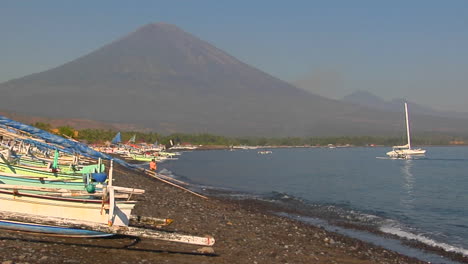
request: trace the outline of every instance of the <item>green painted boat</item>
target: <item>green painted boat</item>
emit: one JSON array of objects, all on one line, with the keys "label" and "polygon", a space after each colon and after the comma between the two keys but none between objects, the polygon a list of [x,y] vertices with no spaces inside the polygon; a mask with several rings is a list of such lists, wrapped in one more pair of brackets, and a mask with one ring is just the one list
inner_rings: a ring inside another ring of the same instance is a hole
[{"label": "green painted boat", "polygon": [[87,191],[90,193],[95,192],[96,188],[94,183],[86,184],[83,179],[79,183],[78,181],[74,182],[55,180],[44,180],[31,178],[17,177],[10,176],[0,175],[0,184],[18,185],[25,186],[45,187],[50,188],[56,188],[72,190]]},{"label": "green painted boat", "polygon": [[146,161],[148,162],[152,160],[152,159],[156,159],[156,157],[155,156],[147,155],[133,155],[130,157],[134,160],[141,161]]},{"label": "green painted boat", "polygon": [[55,172],[51,172],[39,170],[21,166],[14,165],[12,164],[8,164],[4,162],[0,162],[0,174],[10,176],[20,175],[29,176],[33,176],[45,178],[56,179],[63,179],[72,180],[74,179],[82,181],[83,177],[83,173],[71,173]]},{"label": "green painted boat", "polygon": [[[100,169],[99,168],[99,164],[92,164],[90,165],[59,165],[59,171],[62,173],[70,174],[71,173],[77,173],[81,174],[101,172],[106,170],[105,164],[101,164]],[[18,164],[17,165],[21,166],[39,170],[50,169],[51,165],[50,163],[47,163],[43,161],[38,160],[20,159]]]}]

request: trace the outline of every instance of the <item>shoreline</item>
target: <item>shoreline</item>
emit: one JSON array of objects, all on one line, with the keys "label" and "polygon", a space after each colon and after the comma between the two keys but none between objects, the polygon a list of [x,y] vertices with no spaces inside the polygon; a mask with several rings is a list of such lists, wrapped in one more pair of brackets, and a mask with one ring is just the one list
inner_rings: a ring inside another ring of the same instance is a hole
[{"label": "shoreline", "polygon": [[[287,196],[286,200],[294,200],[291,202],[284,202],[280,199],[246,198],[234,198],[229,196],[229,192],[221,190],[214,189],[208,190],[208,194],[204,194],[210,196],[221,197],[227,201],[233,200],[238,201],[251,210],[258,210],[301,222],[322,229],[345,236],[352,239],[356,239],[363,242],[380,246],[389,250],[393,250],[387,248],[399,248],[400,251],[395,252],[405,256],[418,255],[417,259],[424,262],[425,258],[427,262],[434,263],[445,263],[449,262],[460,263],[468,263],[468,257],[460,252],[448,251],[440,246],[432,246],[417,240],[403,237],[382,231],[378,227],[354,223],[348,220],[344,220],[336,216],[337,212],[324,211],[320,209],[317,210],[316,206],[306,205],[292,197]],[[405,250],[411,254],[400,253]]]},{"label": "shoreline", "polygon": [[149,177],[140,172],[127,170],[119,165],[114,170],[115,185],[145,189],[146,193],[136,197],[138,202],[132,214],[175,219],[174,223],[163,229],[197,235],[212,235],[216,240],[214,247],[215,255],[202,255],[197,251],[198,247],[171,242],[123,237],[116,237],[105,239],[84,239],[47,237],[0,230],[1,259],[10,263],[174,263],[339,263],[428,263],[356,239],[325,230],[318,227],[272,213],[272,206],[253,200],[237,200],[208,194],[208,199],[203,199]]},{"label": "shoreline", "polygon": [[[299,148],[330,148],[330,146],[323,145],[319,146],[306,145],[290,146],[286,145],[282,146],[278,146],[274,145],[275,146],[248,146],[244,149],[264,150],[262,149],[276,149]],[[233,149],[229,146],[223,145],[204,145],[193,149],[173,149],[175,151],[195,151],[216,150],[228,150]],[[392,148],[391,144],[390,146],[384,145],[364,146],[348,144],[349,145],[333,145],[334,148],[388,148]],[[464,147],[468,146],[468,144],[463,145],[459,144],[450,144],[446,145],[417,145],[423,147]],[[234,151],[244,150],[243,148],[235,147]],[[170,152],[172,149],[169,149]]]},{"label": "shoreline", "polygon": [[[327,231],[333,233],[345,236],[351,239],[356,239],[369,244],[382,247],[391,251],[392,241],[397,243],[400,250],[408,251],[415,255],[419,255],[419,257],[413,256],[415,258],[426,263],[445,263],[449,262],[460,263],[468,263],[468,257],[459,252],[450,252],[438,246],[431,246],[419,241],[402,237],[381,231],[373,227],[369,227],[357,224],[343,222],[334,218],[330,219],[329,216],[304,213],[302,210],[298,211],[294,209],[290,209],[277,204],[273,204],[269,202],[248,199],[243,201],[247,206],[254,207],[263,207],[267,211],[276,215],[296,220]],[[412,257],[399,251],[396,251],[397,254]],[[377,243],[373,241],[368,241],[369,237],[374,238]],[[358,233],[355,237],[349,234]],[[360,233],[365,235],[359,236]]]}]

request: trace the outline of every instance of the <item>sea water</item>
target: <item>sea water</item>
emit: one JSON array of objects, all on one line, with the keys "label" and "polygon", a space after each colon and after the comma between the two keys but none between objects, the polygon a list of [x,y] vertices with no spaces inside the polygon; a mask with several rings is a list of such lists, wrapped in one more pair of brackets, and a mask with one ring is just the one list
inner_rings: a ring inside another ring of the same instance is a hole
[{"label": "sea water", "polygon": [[426,157],[407,160],[385,158],[385,154],[390,148],[377,147],[371,148],[354,147],[350,148],[297,148],[275,149],[269,154],[259,154],[257,150],[222,150],[186,152],[176,161],[161,163],[162,172],[189,181],[205,188],[218,188],[259,197],[291,197],[306,205],[333,213],[336,218],[363,225],[371,226],[381,231],[405,238],[414,239],[426,244],[439,247],[468,256],[468,147],[427,147]]}]

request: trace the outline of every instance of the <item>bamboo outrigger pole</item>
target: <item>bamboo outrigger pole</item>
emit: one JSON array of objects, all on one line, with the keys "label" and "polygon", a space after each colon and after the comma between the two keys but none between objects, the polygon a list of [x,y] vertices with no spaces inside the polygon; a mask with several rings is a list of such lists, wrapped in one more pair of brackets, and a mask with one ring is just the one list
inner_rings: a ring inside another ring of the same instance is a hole
[{"label": "bamboo outrigger pole", "polygon": [[151,176],[151,177],[159,180],[163,182],[176,187],[192,194],[202,198],[204,199],[208,199],[209,198],[205,196],[192,191],[188,189],[171,182],[167,180],[165,180],[158,176],[158,174],[154,172],[143,169],[146,175]]},{"label": "bamboo outrigger pole", "polygon": [[56,226],[78,229],[91,230],[106,233],[132,236],[145,238],[161,240],[203,246],[213,246],[215,242],[214,238],[210,236],[203,237],[156,230],[125,226],[109,226],[105,224],[75,220],[71,219],[55,217],[46,217],[28,214],[0,211],[0,219],[5,220],[24,222]]}]

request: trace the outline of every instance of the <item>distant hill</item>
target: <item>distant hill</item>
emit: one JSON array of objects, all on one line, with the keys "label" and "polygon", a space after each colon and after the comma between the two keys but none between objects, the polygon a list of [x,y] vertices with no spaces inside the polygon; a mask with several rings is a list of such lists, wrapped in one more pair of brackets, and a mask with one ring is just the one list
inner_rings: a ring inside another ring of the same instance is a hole
[{"label": "distant hill", "polygon": [[148,130],[133,124],[119,123],[109,123],[94,121],[93,120],[65,118],[50,118],[38,116],[13,113],[0,111],[0,115],[4,116],[10,119],[27,124],[31,125],[37,122],[49,124],[54,128],[65,126],[69,126],[78,129],[109,129],[117,131],[136,131],[147,132]]},{"label": "distant hill", "polygon": [[442,117],[451,118],[457,118],[468,119],[468,113],[457,112],[443,111],[439,111],[429,107],[418,104],[414,102],[407,101],[402,98],[395,98],[389,101],[383,99],[371,93],[371,92],[359,90],[348,95],[342,98],[343,101],[375,109],[391,112],[403,112],[403,106],[406,101],[409,104],[411,109],[411,114],[419,115],[426,115]]},{"label": "distant hill", "polygon": [[[401,113],[389,113],[346,102],[325,98],[295,87],[240,61],[210,44],[170,24],[157,23],[144,26],[126,36],[73,61],[49,70],[9,81],[0,85],[0,110],[22,114],[65,119],[83,119],[101,122],[130,124],[163,133],[181,132],[192,133],[211,133],[232,136],[323,136],[346,135],[399,135],[404,130]],[[456,133],[468,132],[468,125],[457,121],[427,116],[416,117],[412,118],[414,132]]]}]

